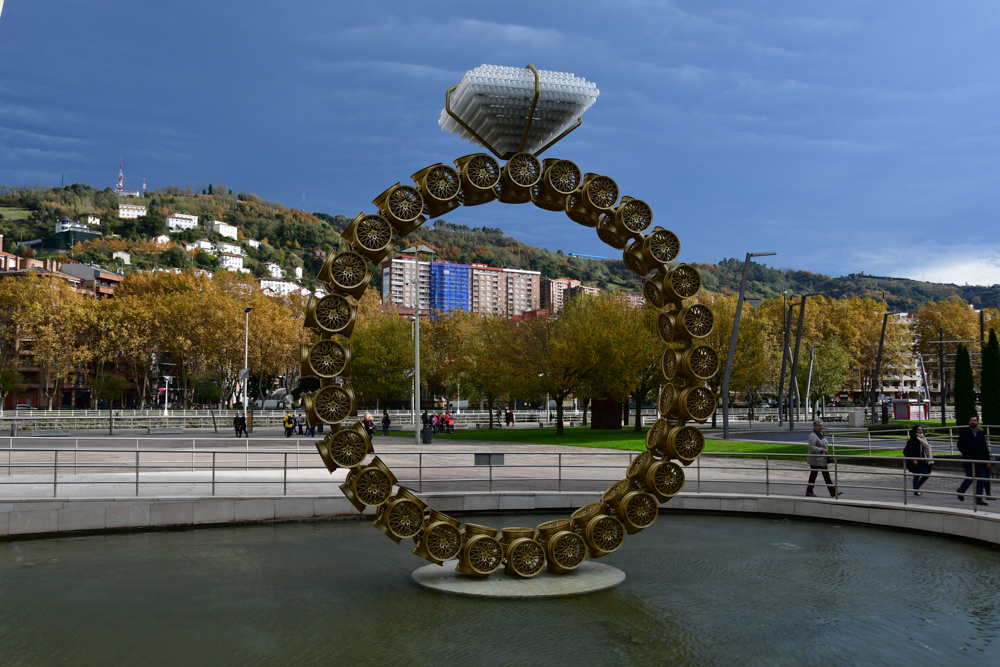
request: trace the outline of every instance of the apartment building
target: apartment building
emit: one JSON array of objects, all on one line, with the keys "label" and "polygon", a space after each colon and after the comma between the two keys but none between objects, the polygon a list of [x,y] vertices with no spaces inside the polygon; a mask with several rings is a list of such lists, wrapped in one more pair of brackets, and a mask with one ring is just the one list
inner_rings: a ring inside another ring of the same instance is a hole
[{"label": "apartment building", "polygon": [[431,308],[430,287],[430,262],[420,262],[418,266],[414,258],[401,256],[390,260],[382,261],[382,300],[392,304],[398,308],[402,314],[412,314],[416,305],[417,294],[419,285],[420,303],[420,314],[428,314]]},{"label": "apartment building", "polygon": [[511,268],[504,268],[502,272],[507,293],[506,303],[507,309],[505,313],[507,317],[519,316],[526,312],[538,310],[540,306],[540,272]]}]

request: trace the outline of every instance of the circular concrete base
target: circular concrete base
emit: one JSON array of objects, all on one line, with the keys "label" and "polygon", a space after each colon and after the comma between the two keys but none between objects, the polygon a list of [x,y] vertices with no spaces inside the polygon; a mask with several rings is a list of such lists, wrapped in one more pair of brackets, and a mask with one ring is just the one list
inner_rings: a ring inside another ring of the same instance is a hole
[{"label": "circular concrete base", "polygon": [[574,571],[563,574],[553,574],[545,570],[529,580],[506,575],[501,572],[482,578],[465,575],[454,569],[458,561],[452,559],[442,566],[428,565],[415,570],[412,575],[414,581],[427,588],[460,595],[501,598],[531,598],[576,595],[598,591],[613,587],[625,580],[625,573],[614,567],[586,560]]}]

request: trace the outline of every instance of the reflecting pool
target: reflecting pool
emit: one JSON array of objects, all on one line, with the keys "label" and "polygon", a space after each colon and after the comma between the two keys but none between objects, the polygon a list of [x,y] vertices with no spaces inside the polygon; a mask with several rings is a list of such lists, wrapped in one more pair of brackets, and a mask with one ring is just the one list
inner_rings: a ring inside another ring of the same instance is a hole
[{"label": "reflecting pool", "polygon": [[[488,665],[847,664],[1000,664],[1000,550],[964,541],[867,527],[766,518],[668,514],[604,560],[629,575],[619,588],[574,598],[534,600],[488,600],[450,596],[423,589],[410,579],[411,572],[425,563],[363,521],[272,525],[0,542],[0,665],[66,664],[71,665]],[[495,526],[534,525],[555,516],[523,515],[469,519]]]}]

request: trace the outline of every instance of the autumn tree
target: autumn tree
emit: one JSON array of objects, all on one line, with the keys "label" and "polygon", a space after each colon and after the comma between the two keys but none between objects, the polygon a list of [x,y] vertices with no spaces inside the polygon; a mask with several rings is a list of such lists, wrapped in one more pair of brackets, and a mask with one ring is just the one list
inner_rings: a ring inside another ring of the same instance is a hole
[{"label": "autumn tree", "polygon": [[[460,376],[472,390],[472,394],[479,397],[486,402],[491,415],[498,399],[509,394],[514,386],[512,382],[511,356],[514,344],[513,339],[514,325],[509,319],[497,317],[483,317],[474,315],[466,320],[470,325],[464,338],[458,363]],[[489,429],[494,428],[494,420],[489,418]]]},{"label": "autumn tree", "polygon": [[350,341],[352,354],[351,371],[351,382],[358,396],[384,405],[407,396],[412,391],[414,368],[413,340],[409,320],[399,316],[395,308],[390,305],[381,306],[373,292],[367,292],[360,301],[357,322]]},{"label": "autumn tree", "polygon": [[[940,346],[937,342],[942,334],[945,341],[972,341],[979,340],[979,324],[975,311],[964,301],[956,298],[945,301],[929,302],[922,305],[915,311],[913,327],[916,351],[927,358],[938,360]],[[945,383],[939,363],[931,363],[926,365],[929,374],[937,378],[942,392],[945,392]],[[944,343],[944,354],[946,359],[951,358],[957,353],[957,343]]]},{"label": "autumn tree", "polygon": [[24,291],[26,306],[22,312],[21,336],[34,366],[40,369],[41,383],[49,411],[53,408],[54,397],[61,383],[72,376],[80,363],[88,358],[88,350],[79,335],[84,316],[82,298],[66,281],[50,276],[27,276],[19,285]]},{"label": "autumn tree", "polygon": [[994,426],[1000,425],[1000,346],[995,330],[991,328],[989,332],[989,339],[983,354],[980,385],[983,423]]},{"label": "autumn tree", "polygon": [[511,354],[513,371],[523,392],[550,396],[557,404],[557,435],[564,435],[563,415],[565,398],[580,390],[593,374],[601,371],[603,360],[597,352],[601,346],[592,344],[592,337],[599,335],[602,323],[590,316],[587,299],[576,298],[571,300],[560,313],[559,318],[535,319],[520,322],[516,329]]}]

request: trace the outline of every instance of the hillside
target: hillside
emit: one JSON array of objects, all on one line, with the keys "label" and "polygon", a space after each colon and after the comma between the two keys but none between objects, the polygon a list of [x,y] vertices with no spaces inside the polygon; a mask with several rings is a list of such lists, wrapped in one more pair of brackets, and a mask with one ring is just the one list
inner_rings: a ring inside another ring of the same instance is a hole
[{"label": "hillside", "polygon": [[[165,250],[149,243],[149,239],[166,232],[164,218],[174,212],[198,215],[201,221],[220,220],[238,226],[241,237],[263,241],[259,249],[249,249],[245,264],[257,277],[266,274],[261,265],[271,261],[289,271],[302,266],[306,285],[310,286],[323,261],[313,255],[313,250],[336,251],[344,246],[338,235],[350,222],[349,217],[290,209],[252,194],[234,193],[227,186],[169,187],[148,193],[140,202],[149,208],[149,216],[132,220],[120,220],[117,215],[118,203],[128,203],[109,188],[101,190],[82,184],[53,188],[32,187],[0,188],[0,232],[4,237],[4,250],[18,253],[18,242],[51,234],[56,221],[65,215],[75,220],[87,214],[99,215],[104,239],[75,248],[67,254],[74,260],[118,267],[110,255],[117,250],[129,250],[133,256],[131,271],[163,266],[215,268],[219,263],[210,255],[199,253],[192,258],[176,245]],[[425,224],[408,238],[408,244],[424,243],[436,249],[440,257],[449,261],[516,267],[540,271],[544,278],[568,277],[607,289],[640,290],[642,281],[626,268],[623,261],[585,259],[526,245],[497,228],[473,228],[439,219]],[[909,311],[927,301],[962,298],[978,307],[1000,307],[1000,286],[962,286],[859,274],[837,277],[796,270],[782,270],[753,263],[748,281],[747,296],[767,298],[815,291],[831,297],[858,296],[885,299],[892,310]],[[728,257],[716,264],[698,264],[707,291],[737,292],[744,262]],[[209,227],[171,234],[172,241],[191,242],[201,238],[221,240]],[[380,288],[381,271],[374,271],[375,281]]]}]

